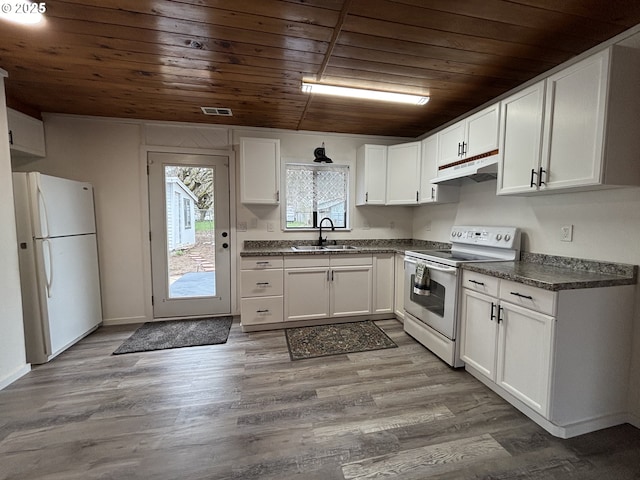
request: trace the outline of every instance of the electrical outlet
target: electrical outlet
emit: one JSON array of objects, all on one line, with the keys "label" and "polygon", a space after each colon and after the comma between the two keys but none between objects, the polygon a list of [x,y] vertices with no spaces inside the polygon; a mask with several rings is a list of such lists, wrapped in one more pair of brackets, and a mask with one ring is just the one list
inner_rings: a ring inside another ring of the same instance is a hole
[{"label": "electrical outlet", "polygon": [[258,219],[256,218],[252,218],[249,223],[250,228],[252,229],[256,229],[258,226]]},{"label": "electrical outlet", "polygon": [[367,223],[366,223],[362,225],[362,229],[364,230],[368,230],[370,229],[370,225]]},{"label": "electrical outlet", "polygon": [[239,221],[238,223],[237,221],[237,226],[236,228],[238,232],[246,232],[247,230],[247,222],[245,221]]},{"label": "electrical outlet", "polygon": [[572,242],[573,232],[573,225],[568,225],[566,226],[562,226],[561,229],[561,233],[560,240],[564,242]]},{"label": "electrical outlet", "polygon": [[273,232],[274,230],[274,224],[271,222],[267,222],[267,231],[269,232]]},{"label": "electrical outlet", "polygon": [[393,229],[394,227],[395,229],[395,223],[394,221],[390,221],[389,224],[389,228]]},{"label": "electrical outlet", "polygon": [[424,227],[425,231],[431,231],[431,221],[426,221]]}]

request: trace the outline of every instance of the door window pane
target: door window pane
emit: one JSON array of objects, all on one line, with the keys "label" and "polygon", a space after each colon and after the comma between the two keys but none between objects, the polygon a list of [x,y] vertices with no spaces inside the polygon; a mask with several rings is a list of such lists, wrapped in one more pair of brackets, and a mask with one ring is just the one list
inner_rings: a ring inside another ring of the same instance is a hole
[{"label": "door window pane", "polygon": [[169,283],[169,298],[216,296],[215,276],[215,243],[214,228],[215,222],[213,205],[214,193],[214,168],[203,167],[165,166],[167,257]]}]

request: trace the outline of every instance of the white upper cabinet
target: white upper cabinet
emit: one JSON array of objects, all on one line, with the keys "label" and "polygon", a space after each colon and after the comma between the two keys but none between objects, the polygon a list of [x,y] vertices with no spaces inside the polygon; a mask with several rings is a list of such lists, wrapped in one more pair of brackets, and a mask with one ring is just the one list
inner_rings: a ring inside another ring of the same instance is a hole
[{"label": "white upper cabinet", "polygon": [[240,195],[242,203],[251,204],[259,204],[278,205],[280,195],[280,140],[276,139],[256,138],[240,138]]},{"label": "white upper cabinet", "polygon": [[545,87],[544,80],[504,100],[501,104],[501,130],[500,134],[501,142],[502,160],[499,165],[498,176],[498,194],[516,193],[529,191],[535,187],[540,166],[543,129],[543,119]]},{"label": "white upper cabinet", "polygon": [[464,119],[438,133],[438,166],[450,165],[456,162],[498,150],[499,104],[497,103]]},{"label": "white upper cabinet", "polygon": [[387,152],[386,205],[417,205],[419,200],[420,176],[421,142],[411,142],[404,144],[389,146]]},{"label": "white upper cabinet", "polygon": [[438,169],[437,163],[438,145],[438,135],[435,134],[422,141],[421,152],[420,177],[420,189],[419,204],[436,203],[449,203],[458,201],[459,193],[459,187],[432,184],[431,180],[437,177]]},{"label": "white upper cabinet", "polygon": [[377,145],[365,144],[358,148],[357,152],[356,167],[356,205],[384,205],[386,202],[386,184],[387,162],[387,146],[381,145]]},{"label": "white upper cabinet", "polygon": [[[640,185],[640,165],[637,159],[640,143],[638,132],[640,125],[640,88],[637,80],[640,76],[640,56],[635,49],[613,46],[546,78],[543,94],[541,83],[523,91],[502,102],[504,115],[502,129],[503,153],[498,183],[498,194],[535,194],[539,192],[559,192],[578,189],[587,190],[611,186]],[[544,108],[540,108],[540,102],[544,102]],[[542,124],[541,143],[539,137]]]},{"label": "white upper cabinet", "polygon": [[42,121],[9,108],[7,110],[7,117],[9,129],[9,137],[10,147],[12,155],[21,156],[25,156],[42,157],[46,156],[44,126]]}]

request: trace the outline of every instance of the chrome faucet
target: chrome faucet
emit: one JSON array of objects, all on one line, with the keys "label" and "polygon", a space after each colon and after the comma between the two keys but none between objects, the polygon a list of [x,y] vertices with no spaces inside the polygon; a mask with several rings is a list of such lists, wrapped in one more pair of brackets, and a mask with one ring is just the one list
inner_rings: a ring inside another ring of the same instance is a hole
[{"label": "chrome faucet", "polygon": [[328,217],[324,217],[320,220],[319,225],[319,235],[318,246],[322,246],[325,241],[327,241],[327,239],[322,237],[322,225],[323,221],[327,220],[330,222],[332,231],[336,231],[332,220]]}]

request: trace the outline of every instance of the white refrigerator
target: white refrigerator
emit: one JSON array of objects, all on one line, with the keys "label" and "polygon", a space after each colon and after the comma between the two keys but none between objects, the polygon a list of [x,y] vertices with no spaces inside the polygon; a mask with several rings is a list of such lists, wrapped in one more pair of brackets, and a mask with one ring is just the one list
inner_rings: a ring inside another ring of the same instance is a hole
[{"label": "white refrigerator", "polygon": [[13,178],[22,296],[27,362],[35,364],[46,363],[98,327],[102,321],[102,315],[94,208],[93,187],[89,184],[46,175],[36,172],[23,173],[13,173]]}]

